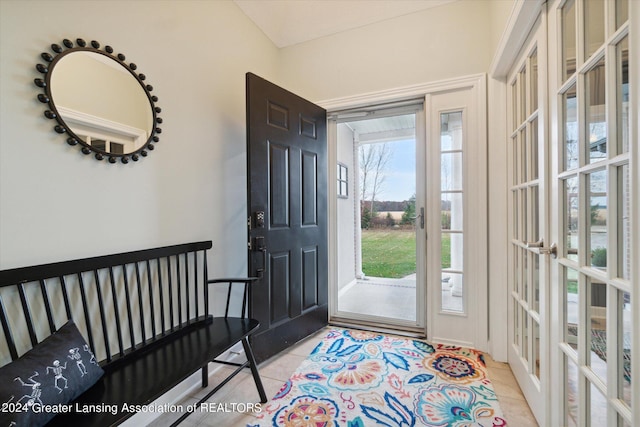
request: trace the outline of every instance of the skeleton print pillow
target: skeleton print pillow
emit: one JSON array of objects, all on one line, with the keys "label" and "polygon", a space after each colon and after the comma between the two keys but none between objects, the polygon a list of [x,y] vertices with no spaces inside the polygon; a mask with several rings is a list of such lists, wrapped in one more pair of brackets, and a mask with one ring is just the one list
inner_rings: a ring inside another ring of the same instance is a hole
[{"label": "skeleton print pillow", "polygon": [[94,384],[103,374],[91,350],[73,322],[69,321],[53,334],[16,360],[0,368],[0,427],[9,426],[39,426],[44,424],[59,412],[67,407],[69,403]]}]

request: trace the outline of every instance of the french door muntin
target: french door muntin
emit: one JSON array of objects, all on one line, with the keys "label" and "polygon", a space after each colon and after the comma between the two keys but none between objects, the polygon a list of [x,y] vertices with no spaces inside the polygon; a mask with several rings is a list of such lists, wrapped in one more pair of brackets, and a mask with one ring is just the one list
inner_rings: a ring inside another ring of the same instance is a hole
[{"label": "french door muntin", "polygon": [[548,193],[547,177],[546,118],[547,107],[546,96],[546,15],[544,7],[523,49],[509,76],[509,84],[510,137],[508,146],[510,187],[510,230],[511,248],[509,252],[509,342],[508,359],[515,376],[536,418],[541,425],[546,425],[546,392],[548,388],[548,348],[549,344],[548,323],[548,286],[549,258],[556,247],[549,241],[547,197]]},{"label": "french door muntin", "polygon": [[632,293],[630,248],[631,244],[630,221],[631,213],[629,89],[629,27],[626,1],[593,1],[571,0],[554,2],[550,10],[550,31],[558,31],[557,45],[551,47],[550,64],[551,114],[555,123],[552,129],[553,209],[551,213],[552,235],[557,239],[559,256],[552,264],[553,295],[552,359],[556,362],[551,376],[562,379],[562,387],[552,388],[553,425],[600,426],[634,426],[631,409],[632,387],[630,349],[634,333],[630,305]]}]

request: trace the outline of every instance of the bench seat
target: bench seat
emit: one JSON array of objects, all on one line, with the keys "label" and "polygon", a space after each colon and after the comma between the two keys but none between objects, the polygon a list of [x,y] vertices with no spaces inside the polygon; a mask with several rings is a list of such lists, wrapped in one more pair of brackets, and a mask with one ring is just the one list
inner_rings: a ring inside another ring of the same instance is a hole
[{"label": "bench seat", "polygon": [[123,405],[148,405],[187,378],[238,342],[238,337],[245,338],[259,327],[259,323],[253,319],[229,318],[218,317],[202,320],[183,328],[171,334],[171,339],[159,339],[157,344],[149,345],[142,354],[136,354],[120,363],[116,362],[105,369],[105,374],[95,385],[80,396],[72,405],[103,405],[106,409],[116,405],[117,410],[115,415],[110,412],[69,413],[57,415],[48,425],[53,426],[81,426],[94,425],[107,426],[120,424],[135,413],[122,411]]}]

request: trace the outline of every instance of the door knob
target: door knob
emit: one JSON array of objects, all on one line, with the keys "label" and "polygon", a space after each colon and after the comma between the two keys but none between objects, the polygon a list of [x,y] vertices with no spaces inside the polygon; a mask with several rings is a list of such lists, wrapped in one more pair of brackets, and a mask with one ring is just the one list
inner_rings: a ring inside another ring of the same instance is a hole
[{"label": "door knob", "polygon": [[550,255],[553,259],[557,258],[557,243],[552,243],[550,247],[545,247],[543,239],[539,239],[538,241],[534,242],[527,242],[525,247],[532,249],[538,249],[538,253],[542,255]]}]

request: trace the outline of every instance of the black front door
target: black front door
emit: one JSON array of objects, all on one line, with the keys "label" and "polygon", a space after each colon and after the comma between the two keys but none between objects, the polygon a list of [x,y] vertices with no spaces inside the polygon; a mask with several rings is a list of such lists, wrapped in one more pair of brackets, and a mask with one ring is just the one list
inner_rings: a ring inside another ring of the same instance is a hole
[{"label": "black front door", "polygon": [[251,316],[262,323],[259,332],[253,335],[253,346],[257,362],[265,360],[326,325],[328,320],[327,177],[327,161],[326,110],[253,74],[248,73],[246,79],[247,101],[247,136],[249,235],[249,274],[261,276],[261,280],[253,285],[250,303]]}]

